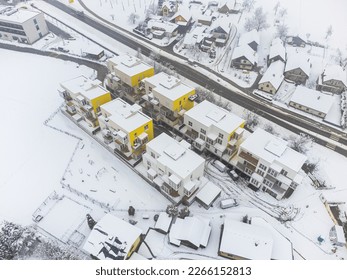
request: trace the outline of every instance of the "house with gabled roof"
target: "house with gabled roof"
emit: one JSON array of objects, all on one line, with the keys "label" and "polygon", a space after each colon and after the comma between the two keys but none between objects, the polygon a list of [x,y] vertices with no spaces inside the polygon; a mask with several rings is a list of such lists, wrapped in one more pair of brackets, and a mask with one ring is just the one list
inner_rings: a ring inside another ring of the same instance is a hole
[{"label": "house with gabled roof", "polygon": [[281,61],[285,63],[286,61],[286,52],[285,48],[284,43],[280,38],[275,38],[272,42],[270,48],[268,59],[268,65],[276,61]]},{"label": "house with gabled roof", "polygon": [[257,51],[257,48],[259,44],[260,40],[259,32],[255,29],[252,30],[241,35],[239,39],[239,46],[247,45],[253,49],[255,51]]},{"label": "house with gabled roof", "polygon": [[174,1],[170,0],[171,1],[166,1],[162,3],[161,10],[162,15],[165,17],[169,17],[173,15],[178,9],[178,1]]},{"label": "house with gabled roof", "polygon": [[265,73],[259,82],[258,87],[258,89],[268,93],[275,94],[281,85],[284,78],[283,73],[285,65],[282,61],[277,61],[273,63],[272,63],[266,71]]},{"label": "house with gabled roof", "polygon": [[317,85],[316,89],[321,91],[332,92],[330,93],[340,94],[345,91],[347,91],[347,73],[341,66],[337,65],[327,65],[324,70],[322,74],[318,77],[317,81]]},{"label": "house with gabled roof", "polygon": [[248,70],[253,70],[257,65],[258,61],[258,57],[257,52],[256,52],[248,45],[241,45],[243,46],[236,47],[232,55],[232,61],[231,66],[239,69]]},{"label": "house with gabled roof", "polygon": [[295,47],[305,47],[307,43],[305,39],[305,36],[301,34],[296,34],[298,35],[287,36],[286,41],[289,45],[291,45]]},{"label": "house with gabled roof", "polygon": [[310,75],[311,67],[310,58],[306,56],[303,54],[299,54],[295,53],[288,57],[284,73],[285,79],[289,80],[297,84],[305,84]]},{"label": "house with gabled roof", "polygon": [[171,17],[170,21],[174,22],[175,23],[180,26],[184,27],[188,27],[191,23],[192,21],[192,17],[191,12],[187,9],[180,9]]},{"label": "house with gabled roof", "polygon": [[225,46],[229,38],[231,30],[231,28],[230,24],[226,22],[218,21],[219,22],[214,22],[211,27],[211,33],[213,36],[215,43],[216,46],[221,46],[219,47]]},{"label": "house with gabled roof", "polygon": [[234,0],[223,0],[225,1],[220,1],[218,8],[218,12],[225,14],[235,14],[239,12],[240,10],[240,4],[238,3]]}]

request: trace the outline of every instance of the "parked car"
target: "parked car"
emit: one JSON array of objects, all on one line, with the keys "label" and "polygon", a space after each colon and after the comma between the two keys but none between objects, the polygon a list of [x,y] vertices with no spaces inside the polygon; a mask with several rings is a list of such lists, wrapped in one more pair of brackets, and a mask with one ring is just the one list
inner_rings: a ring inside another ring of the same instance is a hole
[{"label": "parked car", "polygon": [[221,200],[220,203],[220,208],[225,209],[238,206],[239,204],[236,199],[230,198],[226,198],[228,199]]},{"label": "parked car", "polygon": [[227,167],[221,162],[218,160],[213,160],[212,163],[213,166],[221,172],[223,173],[227,171]]},{"label": "parked car", "polygon": [[229,176],[230,176],[232,180],[237,181],[239,179],[239,175],[237,174],[235,170],[228,170],[227,172]]}]

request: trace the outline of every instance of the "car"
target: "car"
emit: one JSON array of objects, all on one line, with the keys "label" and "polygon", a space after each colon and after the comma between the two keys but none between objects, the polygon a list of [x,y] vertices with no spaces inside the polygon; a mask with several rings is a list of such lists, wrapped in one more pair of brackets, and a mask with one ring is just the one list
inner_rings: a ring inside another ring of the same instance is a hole
[{"label": "car", "polygon": [[227,172],[229,176],[230,176],[233,181],[237,181],[239,179],[239,175],[237,174],[235,170],[228,170]]},{"label": "car", "polygon": [[227,167],[221,162],[218,160],[213,160],[211,164],[222,173],[225,173],[223,172],[227,171]]},{"label": "car", "polygon": [[226,198],[228,199],[224,199],[220,201],[220,207],[221,209],[225,209],[238,206],[239,204],[236,199],[232,198]]}]

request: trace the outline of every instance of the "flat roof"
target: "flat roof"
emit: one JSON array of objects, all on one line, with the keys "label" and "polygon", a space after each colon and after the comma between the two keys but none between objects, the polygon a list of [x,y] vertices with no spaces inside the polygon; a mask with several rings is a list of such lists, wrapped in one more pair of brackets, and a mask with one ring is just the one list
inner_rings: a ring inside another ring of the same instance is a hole
[{"label": "flat roof", "polygon": [[147,64],[141,60],[133,56],[126,54],[122,54],[124,55],[115,56],[109,59],[109,63],[110,62],[115,65],[115,69],[131,77],[137,74],[141,73],[150,69],[154,67]]},{"label": "flat roof", "polygon": [[[97,222],[90,234],[83,248],[86,251],[96,257],[103,260],[108,259],[112,259],[112,257],[116,257],[118,259],[124,259],[128,253],[131,247],[137,239],[141,234],[142,230],[116,217],[111,214],[106,214],[101,220]],[[110,249],[109,253],[113,256],[108,256],[99,252],[105,247],[109,250],[110,246],[109,244],[118,248],[118,254]]]},{"label": "flat roof", "polygon": [[307,158],[306,156],[288,147],[286,141],[267,132],[260,128],[258,128],[254,133],[250,134],[244,142],[240,146],[241,148],[246,150],[255,156],[264,160],[271,164],[276,162],[281,164],[291,169],[296,172],[300,170],[302,166],[305,162]]},{"label": "flat roof", "polygon": [[133,131],[139,127],[143,126],[147,123],[152,120],[152,119],[143,113],[141,108],[138,104],[131,105],[126,102],[120,98],[118,98],[111,101],[100,106],[101,108],[109,114],[108,119],[116,124],[128,133]]},{"label": "flat roof", "polygon": [[272,256],[273,244],[274,242],[271,233],[267,230],[261,227],[244,223],[226,218],[224,222],[224,227],[220,245],[220,251],[242,257],[243,258],[253,260],[270,260]]},{"label": "flat roof", "polygon": [[327,114],[332,106],[334,102],[334,97],[331,95],[326,94],[319,91],[307,88],[303,86],[297,86],[292,96],[290,101],[304,106],[315,110],[322,113]]},{"label": "flat roof", "polygon": [[184,114],[188,116],[193,119],[207,127],[211,127],[213,126],[229,134],[233,132],[245,122],[245,120],[230,112],[206,100],[195,106]]},{"label": "flat roof", "polygon": [[[173,171],[182,178],[185,178],[189,175],[201,165],[206,161],[203,158],[191,150],[186,147],[181,142],[177,142],[176,140],[164,133],[162,133],[146,144],[147,148],[151,149],[160,155],[157,159],[161,164],[167,167]],[[170,155],[170,151],[175,148],[179,149],[178,154],[173,155],[175,156]],[[166,151],[169,150],[169,152]]]},{"label": "flat roof", "polygon": [[60,84],[64,89],[76,95],[79,94],[83,95],[86,99],[92,100],[107,93],[109,93],[109,91],[101,86],[102,82],[98,80],[92,80],[88,78],[83,75],[80,76],[61,83]]},{"label": "flat roof", "polygon": [[206,185],[197,193],[196,198],[197,198],[202,202],[207,205],[209,205],[220,195],[221,191],[221,189],[210,181],[208,181]]},{"label": "flat roof", "polygon": [[0,21],[5,21],[22,24],[23,23],[30,19],[35,17],[42,13],[26,9],[17,9],[12,7],[2,6],[0,8]]}]

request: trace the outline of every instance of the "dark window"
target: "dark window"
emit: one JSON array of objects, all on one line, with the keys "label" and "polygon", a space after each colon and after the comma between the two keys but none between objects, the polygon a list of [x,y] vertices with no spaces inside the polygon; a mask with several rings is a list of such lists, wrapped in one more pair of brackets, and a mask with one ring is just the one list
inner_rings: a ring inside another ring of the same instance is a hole
[{"label": "dark window", "polygon": [[34,24],[37,24],[37,20],[35,18],[34,20]]}]

